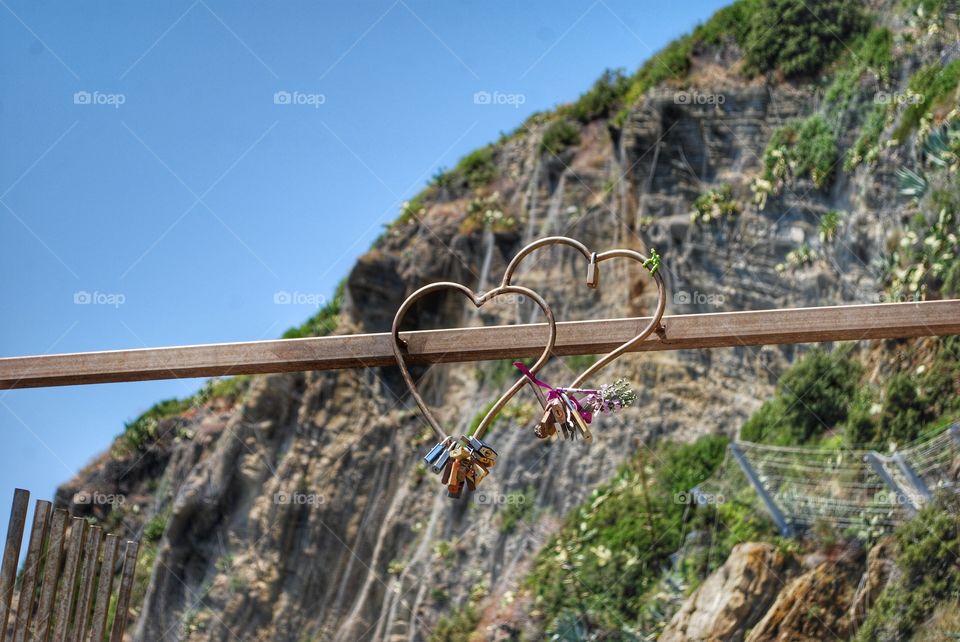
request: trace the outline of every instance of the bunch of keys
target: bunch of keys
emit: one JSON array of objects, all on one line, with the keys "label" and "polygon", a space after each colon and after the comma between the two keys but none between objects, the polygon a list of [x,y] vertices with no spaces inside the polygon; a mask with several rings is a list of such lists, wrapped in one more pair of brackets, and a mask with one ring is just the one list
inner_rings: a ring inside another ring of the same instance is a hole
[{"label": "bunch of keys", "polygon": [[496,462],[497,454],[490,445],[480,439],[470,436],[460,438],[459,442],[449,437],[432,448],[424,458],[431,471],[436,474],[441,474],[441,482],[448,487],[448,497],[459,498],[465,486],[469,491],[474,491],[476,487],[487,475]]}]

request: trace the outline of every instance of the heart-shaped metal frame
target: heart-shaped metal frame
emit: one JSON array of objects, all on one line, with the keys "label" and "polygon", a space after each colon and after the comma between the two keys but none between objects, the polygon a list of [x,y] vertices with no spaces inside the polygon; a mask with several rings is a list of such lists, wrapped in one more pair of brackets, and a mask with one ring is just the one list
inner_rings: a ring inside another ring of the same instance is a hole
[{"label": "heart-shaped metal frame", "polygon": [[[615,249],[600,253],[593,252],[577,239],[561,236],[554,236],[540,239],[529,244],[520,250],[507,266],[500,287],[515,287],[511,283],[514,273],[526,256],[543,247],[553,245],[567,245],[577,249],[589,262],[594,271],[598,265],[604,261],[617,258],[627,258],[642,264],[648,262],[648,257],[638,252],[628,249]],[[646,338],[655,331],[662,331],[661,321],[666,308],[666,294],[664,282],[660,273],[657,271],[652,275],[658,289],[658,301],[656,311],[646,326],[635,336],[601,358],[576,378],[568,387],[575,388]],[[597,288],[596,281],[598,272],[588,271],[588,286]],[[477,432],[478,437],[482,437],[482,433]]]},{"label": "heart-shaped metal frame", "polygon": [[[534,301],[546,316],[549,332],[546,346],[537,361],[530,369],[534,373],[541,369],[549,359],[555,345],[556,337],[556,322],[551,308],[542,297],[529,288],[507,284],[503,284],[481,295],[461,284],[453,282],[437,282],[425,286],[415,291],[405,300],[396,313],[392,326],[393,350],[402,375],[411,393],[429,424],[442,443],[451,437],[446,434],[419,392],[405,361],[403,348],[406,342],[400,337],[400,325],[405,315],[416,301],[429,294],[441,290],[454,289],[465,295],[478,309],[489,301],[499,296],[511,293],[524,295]],[[526,383],[525,377],[520,377],[497,401],[484,417],[473,434],[479,438],[484,434],[488,426],[500,411]]]}]

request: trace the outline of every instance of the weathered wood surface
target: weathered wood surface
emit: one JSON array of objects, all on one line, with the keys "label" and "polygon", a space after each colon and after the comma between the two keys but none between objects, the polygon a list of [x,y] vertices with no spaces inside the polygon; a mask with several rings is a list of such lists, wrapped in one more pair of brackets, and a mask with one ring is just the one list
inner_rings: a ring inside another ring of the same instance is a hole
[{"label": "weathered wood surface", "polygon": [[[114,580],[120,543],[118,535],[103,536],[101,527],[88,527],[86,518],[71,517],[65,509],[52,510],[51,502],[37,500],[20,586],[15,584],[19,554],[23,538],[30,492],[16,489],[0,574],[0,642],[11,640],[18,642],[61,642],[90,639],[121,642],[126,625],[139,549],[138,542],[127,541],[118,589],[114,592]],[[115,594],[116,598],[116,614],[111,629],[107,630],[108,611]]]},{"label": "weathered wood surface", "polygon": [[[210,376],[388,366],[395,364],[389,332],[329,337],[4,358],[0,359],[0,389],[5,389]],[[960,334],[960,300],[948,300],[667,316],[663,318],[664,331],[640,343],[633,351],[649,351],[929,336]],[[544,324],[418,331],[401,333],[409,347],[409,363],[463,362],[535,356],[541,352],[547,332]],[[606,353],[635,335],[648,319],[636,318],[557,323],[556,356]]]},{"label": "weathered wood surface", "polygon": [[29,503],[29,492],[23,489],[16,489],[8,527],[0,572],[0,642],[5,640],[13,595],[22,539],[26,522]]}]

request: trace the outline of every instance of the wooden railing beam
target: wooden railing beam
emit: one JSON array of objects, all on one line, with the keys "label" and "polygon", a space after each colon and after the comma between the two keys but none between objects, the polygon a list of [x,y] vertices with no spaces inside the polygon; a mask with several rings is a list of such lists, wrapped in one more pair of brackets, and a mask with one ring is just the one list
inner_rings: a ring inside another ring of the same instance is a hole
[{"label": "wooden railing beam", "polygon": [[[390,366],[395,363],[389,333],[311,338],[0,358],[0,389],[5,389],[245,374]],[[934,301],[665,316],[662,335],[653,334],[633,351],[653,351],[949,335],[960,334],[960,300]],[[532,324],[421,331],[402,333],[409,345],[409,363],[465,362],[535,356],[541,351],[546,334],[546,324]],[[556,356],[605,353],[632,337],[649,319],[635,318],[557,323]]]}]

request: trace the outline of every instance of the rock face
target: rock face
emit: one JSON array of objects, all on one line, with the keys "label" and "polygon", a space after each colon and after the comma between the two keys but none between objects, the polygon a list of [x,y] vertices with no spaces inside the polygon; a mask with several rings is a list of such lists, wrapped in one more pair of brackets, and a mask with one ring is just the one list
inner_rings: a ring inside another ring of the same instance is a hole
[{"label": "rock face", "polygon": [[768,543],[743,543],[734,548],[724,565],[708,577],[681,606],[659,638],[660,642],[703,641],[790,642],[818,642],[822,640],[849,640],[856,632],[870,606],[886,585],[894,571],[891,540],[883,539],[864,556],[860,549],[840,549],[828,555],[820,553],[799,557],[793,554],[784,554]]},{"label": "rock face", "polygon": [[[107,455],[61,489],[57,500],[64,505],[77,487],[123,493],[135,499],[114,519],[137,538],[155,523],[144,564],[131,638],[152,642],[171,640],[425,640],[441,618],[472,598],[486,618],[515,593],[527,564],[564,515],[644,442],[664,437],[686,440],[707,433],[731,434],[770,393],[778,373],[796,356],[796,348],[743,348],[628,355],[596,382],[627,376],[639,394],[631,410],[597,423],[592,445],[536,441],[518,413],[501,419],[489,437],[501,455],[481,494],[459,503],[446,498],[437,480],[417,466],[432,443],[394,368],[256,377],[243,399],[228,407],[196,409],[182,419],[193,437],[160,438],[143,453]],[[828,191],[801,183],[760,211],[747,204],[766,140],[784,120],[812,109],[811,93],[788,85],[748,86],[722,80],[699,91],[725,95],[724,105],[676,104],[670,92],[651,92],[612,135],[600,120],[582,127],[580,143],[554,158],[541,150],[541,124],[496,145],[493,152],[495,179],[481,189],[442,188],[427,198],[419,216],[394,226],[350,272],[338,333],[387,331],[397,306],[411,291],[435,279],[454,280],[477,289],[488,289],[520,247],[539,236],[565,233],[597,249],[656,247],[663,256],[670,313],[681,314],[864,301],[863,293],[879,291],[869,265],[881,253],[886,231],[898,226],[898,203],[891,168],[897,160],[883,156],[879,170],[841,177]],[[829,568],[795,580],[792,599],[775,597],[794,574],[794,562],[767,545],[743,545],[672,622],[665,639],[742,639],[776,598],[779,618],[767,617],[761,626],[775,640],[799,618],[801,597],[837,580]],[[551,304],[559,320],[646,315],[653,310],[657,292],[642,270],[623,264],[604,265],[599,292],[584,287],[586,264],[571,252],[552,248],[530,258],[514,281],[537,289]],[[459,364],[418,370],[421,387],[451,432],[460,433],[511,376],[488,364]],[[536,321],[535,308],[521,301],[476,313],[455,296],[438,296],[417,306],[408,317],[410,329]],[[851,240],[831,248],[830,260],[804,265],[785,278],[774,268],[803,243],[818,249],[817,217],[830,208],[849,211],[839,236]],[[691,202],[720,181],[730,183],[744,210],[739,217],[706,225],[690,223]],[[494,198],[519,224],[496,232],[465,225],[472,199]],[[501,529],[506,498],[521,493],[533,498],[522,528]],[[558,362],[543,373],[551,382],[573,379],[572,369]],[[508,635],[487,620],[484,629]]]},{"label": "rock face", "polygon": [[736,546],[722,567],[715,572],[695,591],[674,616],[659,638],[660,642],[708,641],[713,642],[743,640],[748,630],[761,620],[777,594],[795,575],[799,567],[798,560],[767,543],[744,543]]},{"label": "rock face", "polygon": [[859,565],[844,562],[824,561],[791,582],[781,591],[763,619],[753,628],[747,638],[748,642],[775,642],[797,641],[812,642],[828,639],[848,639],[855,628],[847,613],[857,590],[857,582],[861,575]]}]

